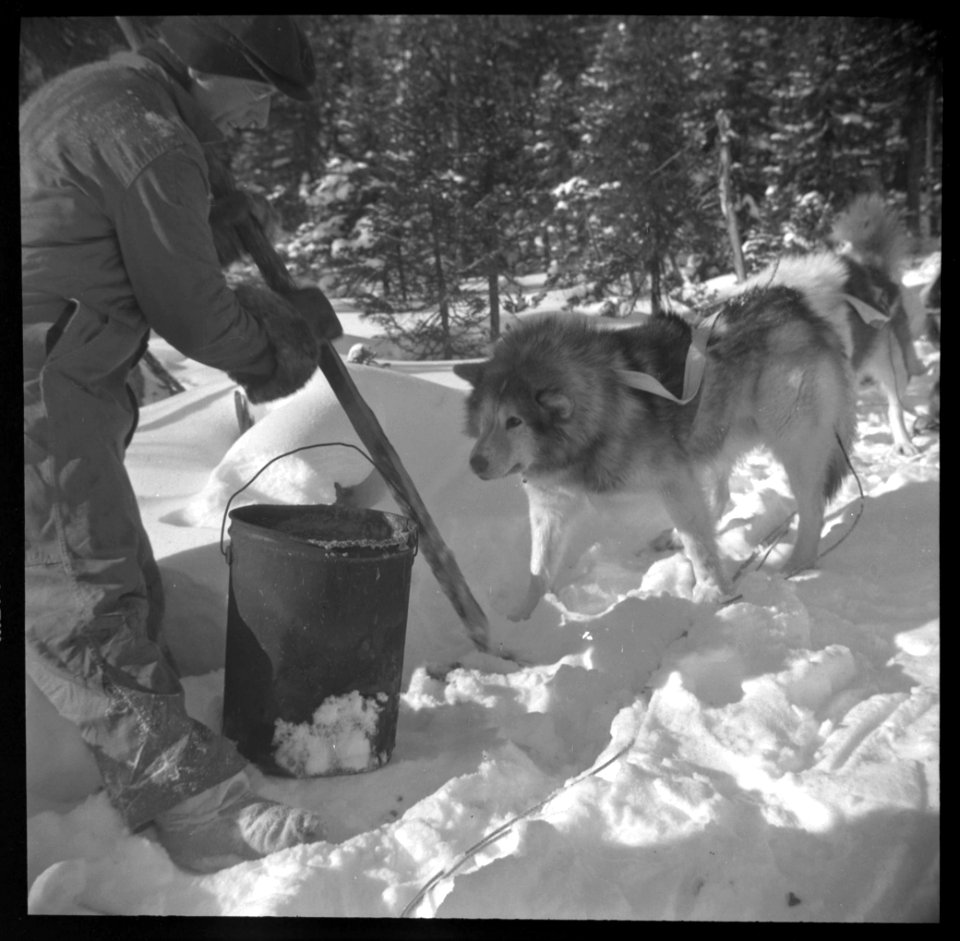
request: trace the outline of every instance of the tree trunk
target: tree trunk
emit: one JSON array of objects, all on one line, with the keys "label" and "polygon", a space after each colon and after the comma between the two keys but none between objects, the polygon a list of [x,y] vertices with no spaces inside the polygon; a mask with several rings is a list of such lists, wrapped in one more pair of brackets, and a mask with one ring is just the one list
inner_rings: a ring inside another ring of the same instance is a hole
[{"label": "tree trunk", "polygon": [[494,261],[491,266],[488,272],[488,292],[490,312],[490,332],[489,334],[491,341],[495,341],[500,335],[500,312],[499,289],[499,274],[497,266]]},{"label": "tree trunk", "polygon": [[746,275],[737,219],[732,197],[732,185],[730,179],[730,167],[731,163],[729,142],[733,134],[728,115],[720,109],[715,116],[719,130],[719,195],[722,211],[726,221],[728,235],[731,245],[734,268],[738,281],[744,282]]},{"label": "tree trunk", "polygon": [[648,260],[648,269],[650,277],[651,293],[651,310],[653,315],[658,315],[662,313],[661,292],[661,261],[658,251],[658,246],[655,239],[654,250]]},{"label": "tree trunk", "polygon": [[489,336],[491,341],[495,341],[500,335],[500,312],[499,279],[501,264],[501,258],[496,217],[492,213],[487,212],[485,247],[487,258],[488,299],[490,314]]},{"label": "tree trunk", "polygon": [[392,241],[394,246],[395,264],[399,294],[402,302],[405,306],[408,300],[405,257],[403,251],[403,233],[402,228],[397,227],[393,230],[392,237]]},{"label": "tree trunk", "polygon": [[442,248],[439,229],[439,221],[434,207],[431,212],[435,286],[437,291],[443,349],[443,356],[448,359],[452,357],[452,349],[450,339],[450,318],[449,305],[442,256]]}]

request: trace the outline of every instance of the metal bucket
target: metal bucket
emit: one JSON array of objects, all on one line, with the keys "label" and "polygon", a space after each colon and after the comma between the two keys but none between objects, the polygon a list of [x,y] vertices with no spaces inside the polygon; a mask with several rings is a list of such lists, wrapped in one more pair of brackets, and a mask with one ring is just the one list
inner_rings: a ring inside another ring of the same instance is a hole
[{"label": "metal bucket", "polygon": [[252,505],[230,511],[229,588],[223,716],[223,733],[236,742],[240,752],[268,774],[307,777],[373,770],[389,761],[395,742],[412,564],[417,550],[417,524],[401,516],[377,511],[325,505],[292,506]]}]

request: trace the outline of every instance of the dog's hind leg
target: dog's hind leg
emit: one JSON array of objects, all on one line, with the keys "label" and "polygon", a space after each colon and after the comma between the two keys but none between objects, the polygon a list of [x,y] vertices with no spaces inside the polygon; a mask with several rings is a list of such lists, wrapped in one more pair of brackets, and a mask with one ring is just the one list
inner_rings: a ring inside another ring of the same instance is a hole
[{"label": "dog's hind leg", "polygon": [[[793,397],[780,399],[778,410],[769,414],[763,430],[765,442],[784,467],[797,505],[798,527],[794,548],[783,569],[787,575],[816,566],[826,502],[835,494],[849,468],[845,452],[849,447],[856,427],[856,414],[852,375],[845,360],[836,354],[833,358],[821,358],[816,367],[806,369]],[[777,377],[771,374],[770,381],[775,382]]]},{"label": "dog's hind leg", "polygon": [[886,397],[888,421],[896,450],[902,455],[914,455],[920,452],[913,443],[905,423],[902,399],[908,378],[903,360],[895,346],[895,338],[889,329],[883,327],[883,332],[866,366],[867,371],[876,379]]},{"label": "dog's hind leg", "polygon": [[[824,482],[825,472],[821,442],[807,442],[807,448],[798,442],[788,447],[775,447],[775,454],[784,466],[797,506],[798,525],[796,541],[792,553],[783,568],[785,575],[815,567],[819,551],[819,546],[824,516]],[[832,442],[828,442],[824,444],[829,451]]]},{"label": "dog's hind leg", "polygon": [[923,434],[939,430],[940,424],[940,369],[939,364],[936,369],[933,386],[929,395],[927,414],[918,417],[913,426],[914,433]]},{"label": "dog's hind leg", "polygon": [[907,377],[923,375],[927,370],[917,355],[912,334],[911,321],[922,322],[923,314],[922,305],[916,294],[902,287],[892,309],[890,324],[901,351]]}]

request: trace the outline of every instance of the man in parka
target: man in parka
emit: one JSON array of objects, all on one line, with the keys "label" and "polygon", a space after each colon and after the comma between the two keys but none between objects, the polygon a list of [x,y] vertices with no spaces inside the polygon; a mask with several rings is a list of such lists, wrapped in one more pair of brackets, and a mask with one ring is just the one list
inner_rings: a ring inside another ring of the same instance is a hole
[{"label": "man in parka", "polygon": [[315,287],[286,300],[262,288],[228,289],[218,262],[210,226],[211,195],[204,147],[240,126],[265,126],[273,92],[309,101],[315,65],[305,37],[290,16],[179,16],[163,20],[160,36],[137,51],[69,71],[38,90],[20,111],[24,377],[26,672],[64,717],[76,724],[99,765],[108,796],[133,832],[152,822],[174,862],[197,871],[210,871],[323,837],[317,815],[260,798],[253,792],[235,745],[186,714],[180,681],[159,640],[162,592],[158,570],[122,460],[136,421],[136,404],[126,380],[144,351],[151,328],[186,356],[229,372],[255,403],[290,394],[311,377],[317,360],[317,337],[333,338],[342,332],[329,303]]}]

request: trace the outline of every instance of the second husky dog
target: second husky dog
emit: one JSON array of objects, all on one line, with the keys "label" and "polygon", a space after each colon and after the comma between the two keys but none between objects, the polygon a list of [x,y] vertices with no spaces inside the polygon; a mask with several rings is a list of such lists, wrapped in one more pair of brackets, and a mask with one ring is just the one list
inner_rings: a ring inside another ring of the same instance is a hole
[{"label": "second husky dog", "polygon": [[484,480],[521,473],[528,493],[532,543],[527,595],[509,616],[515,620],[527,619],[558,573],[570,521],[590,495],[619,491],[655,490],[662,498],[694,570],[696,600],[717,601],[731,590],[716,549],[715,523],[728,498],[727,478],[737,458],[756,445],[765,444],[784,466],[798,507],[798,534],[787,569],[801,570],[815,565],[826,500],[832,498],[847,470],[846,455],[855,430],[855,391],[849,362],[835,327],[816,314],[803,291],[780,285],[749,290],[725,302],[709,336],[700,391],[686,405],[630,386],[621,371],[647,373],[679,397],[692,329],[682,318],[658,315],[642,326],[611,330],[579,315],[528,317],[499,341],[489,361],[458,364],[453,371],[473,385],[466,407],[468,434],[477,440],[470,457],[471,469]]},{"label": "second husky dog", "polygon": [[[822,251],[800,256],[786,256],[733,290],[737,291],[779,284],[802,289],[813,310],[835,326],[857,377],[869,376],[877,381],[887,401],[888,421],[896,449],[903,454],[917,454],[904,420],[903,397],[908,379],[925,371],[916,354],[911,334],[911,320],[922,321],[924,310],[912,294],[902,288],[900,280],[907,249],[907,235],[897,215],[884,202],[879,195],[858,196],[836,220],[832,239],[842,247],[838,252]],[[865,316],[880,315],[874,322],[868,323]]]}]

